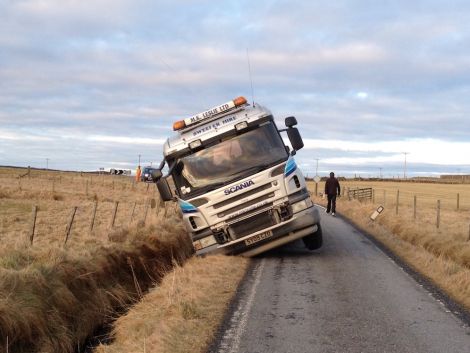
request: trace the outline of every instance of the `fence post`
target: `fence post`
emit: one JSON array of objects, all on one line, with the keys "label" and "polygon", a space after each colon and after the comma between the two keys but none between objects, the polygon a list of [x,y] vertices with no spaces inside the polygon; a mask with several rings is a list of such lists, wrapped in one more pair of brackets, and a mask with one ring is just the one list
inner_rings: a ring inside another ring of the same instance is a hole
[{"label": "fence post", "polygon": [[52,179],[52,193],[56,192],[55,191],[55,179]]},{"label": "fence post", "polygon": [[30,241],[30,245],[32,245],[33,244],[35,229],[37,214],[38,207],[35,204],[32,208],[32,220],[31,224]]},{"label": "fence post", "polygon": [[318,183],[315,183],[315,196],[319,195],[318,194]]},{"label": "fence post", "polygon": [[458,192],[457,194],[457,211],[459,211],[460,205],[460,196]]},{"label": "fence post", "polygon": [[[119,201],[117,201],[116,200],[115,205],[113,212],[112,217],[109,228],[112,229],[114,226],[117,212],[119,203]],[[113,183],[114,185],[114,182]]]},{"label": "fence post", "polygon": [[376,190],[372,189],[372,203],[375,204],[375,191]]},{"label": "fence post", "polygon": [[397,190],[396,203],[396,215],[398,215],[399,205],[399,190]]},{"label": "fence post", "polygon": [[88,183],[89,183],[87,179],[86,181],[86,194],[88,197]]},{"label": "fence post", "polygon": [[418,196],[414,195],[414,199],[413,212],[413,217],[415,221],[416,219],[417,203],[417,197]]},{"label": "fence post", "polygon": [[147,199],[145,202],[145,208],[143,221],[144,227],[145,225],[147,216],[149,205],[149,203]]},{"label": "fence post", "polygon": [[77,210],[77,206],[74,206],[72,210],[71,216],[68,224],[66,230],[65,238],[64,243],[65,246],[67,242],[70,234],[71,232],[72,227],[75,215]]},{"label": "fence post", "polygon": [[437,213],[436,226],[439,230],[440,224],[440,200],[437,200]]},{"label": "fence post", "polygon": [[95,200],[94,204],[90,226],[90,232],[92,232],[94,227],[95,218],[97,209],[97,203]]},{"label": "fence post", "polygon": [[131,214],[129,224],[129,226],[132,222],[136,206],[136,202],[134,202],[134,203]]}]

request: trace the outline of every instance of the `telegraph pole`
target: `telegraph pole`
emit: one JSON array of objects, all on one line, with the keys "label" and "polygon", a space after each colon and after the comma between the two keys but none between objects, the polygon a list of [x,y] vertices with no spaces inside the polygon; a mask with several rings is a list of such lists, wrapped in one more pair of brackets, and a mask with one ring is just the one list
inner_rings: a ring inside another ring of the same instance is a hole
[{"label": "telegraph pole", "polygon": [[318,176],[318,164],[319,158],[315,158],[316,162],[316,176]]},{"label": "telegraph pole", "polygon": [[404,159],[404,179],[408,178],[407,177],[406,173],[407,171],[407,154],[409,154],[409,152],[401,152],[403,153],[405,158]]}]

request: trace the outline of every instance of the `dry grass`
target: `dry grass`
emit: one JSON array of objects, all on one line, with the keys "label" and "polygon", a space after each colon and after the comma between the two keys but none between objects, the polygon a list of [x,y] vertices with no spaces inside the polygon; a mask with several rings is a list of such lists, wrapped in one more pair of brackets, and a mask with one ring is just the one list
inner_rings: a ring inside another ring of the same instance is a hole
[{"label": "dry grass", "polygon": [[[36,351],[41,352],[74,352],[76,345],[84,342],[87,337],[99,327],[116,315],[116,312],[137,301],[148,288],[159,282],[164,275],[177,263],[181,263],[192,254],[192,247],[184,233],[175,236],[174,219],[170,219],[168,227],[172,231],[166,234],[164,242],[151,234],[157,233],[153,227],[128,233],[125,242],[113,243],[95,249],[86,247],[81,251],[72,252],[53,247],[46,252],[36,250],[16,252],[11,253],[9,257],[4,256],[3,267],[0,271],[0,346],[5,348],[5,339],[9,338],[10,352]],[[158,234],[165,233],[164,227],[160,227]]]},{"label": "dry grass", "polygon": [[[346,190],[349,188],[361,188],[370,187],[374,189],[375,193],[375,201],[383,205],[391,207],[395,207],[397,190],[400,190],[400,206],[412,207],[414,195],[417,199],[418,211],[436,207],[437,200],[441,200],[441,207],[446,210],[455,211],[457,206],[457,194],[459,194],[460,202],[460,212],[470,211],[470,184],[449,184],[429,183],[407,182],[392,182],[370,181],[346,181],[341,183],[342,188]],[[320,182],[318,186],[319,193],[324,191],[324,182]],[[314,183],[309,183],[311,191],[314,191]]]},{"label": "dry grass", "polygon": [[[122,176],[104,176],[59,172],[31,171],[31,177],[17,178],[26,170],[0,168],[0,252],[2,247],[12,248],[17,246],[24,247],[28,244],[31,229],[32,209],[34,205],[38,205],[38,211],[34,241],[34,247],[61,246],[64,241],[66,227],[73,207],[78,207],[68,244],[69,249],[82,247],[84,243],[106,244],[115,202],[119,202],[118,211],[116,217],[115,228],[127,228],[135,225],[144,218],[146,203],[152,199],[158,200],[155,186],[143,183],[134,183],[132,179]],[[151,224],[157,224],[165,212],[162,208],[148,209],[146,223]],[[93,232],[89,232],[94,202],[98,204]]]},{"label": "dry grass", "polygon": [[167,353],[205,352],[222,320],[228,304],[245,272],[249,260],[239,257],[210,256],[205,258],[193,258],[186,263],[184,267],[178,267],[171,273],[165,277],[160,286],[155,288],[130,312],[117,321],[115,327],[115,340],[110,346],[102,345],[95,349],[97,353],[111,352],[116,353],[140,352]]},{"label": "dry grass", "polygon": [[[431,280],[468,309],[470,309],[470,241],[468,241],[470,220],[467,206],[470,198],[470,185],[447,185],[404,183],[387,183],[347,182],[342,184],[342,188],[353,187],[375,187],[375,203],[361,203],[355,200],[349,201],[346,196],[338,200],[338,212],[351,220],[359,226],[365,229],[417,270]],[[414,219],[412,206],[405,199],[400,203],[398,216],[395,209],[396,201],[387,199],[385,203],[385,209],[375,222],[370,221],[369,217],[379,204],[383,204],[383,200],[378,197],[382,192],[376,190],[385,190],[396,193],[396,187],[400,187],[400,194],[409,195],[419,194],[421,200],[428,199],[428,202],[422,202],[419,206],[416,219]],[[461,207],[459,212],[451,204],[443,205],[440,228],[436,228],[436,207],[432,197],[442,197],[446,195],[455,195],[460,192],[461,202]],[[316,203],[325,204],[325,200],[317,196]],[[314,190],[313,184],[309,189]]]},{"label": "dry grass", "polygon": [[[134,185],[129,178],[105,176],[92,181],[91,177],[77,174],[33,171],[31,178],[18,179],[19,170],[0,168],[0,352],[5,352],[7,339],[9,352],[33,352],[63,353],[72,352],[96,329],[117,315],[118,311],[139,300],[148,288],[160,282],[163,276],[176,264],[180,264],[193,253],[192,246],[181,225],[178,215],[171,210],[159,209],[149,209],[146,228],[141,221],[144,209],[137,210],[135,220],[130,223],[130,208],[124,207],[154,196],[154,191],[145,184]],[[64,246],[65,228],[72,205],[80,207],[69,242]],[[29,245],[29,236],[31,209],[33,204],[39,206],[37,228],[33,245]],[[93,232],[88,231],[93,200],[99,200],[96,227]],[[117,226],[110,230],[109,223],[114,201],[120,201],[121,213],[117,215]]]}]

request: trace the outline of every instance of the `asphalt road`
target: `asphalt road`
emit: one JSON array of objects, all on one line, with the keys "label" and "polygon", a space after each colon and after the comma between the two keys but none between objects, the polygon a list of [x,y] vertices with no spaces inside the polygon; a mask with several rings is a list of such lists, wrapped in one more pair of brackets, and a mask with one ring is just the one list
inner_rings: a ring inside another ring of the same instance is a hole
[{"label": "asphalt road", "polygon": [[241,287],[216,341],[210,348],[210,352],[230,353],[345,352],[409,352],[438,353],[447,352],[470,353],[470,327],[437,299],[356,229],[340,218],[323,214],[322,223],[324,238],[324,248],[314,252],[304,250],[302,243],[296,243],[256,258],[251,269]]}]

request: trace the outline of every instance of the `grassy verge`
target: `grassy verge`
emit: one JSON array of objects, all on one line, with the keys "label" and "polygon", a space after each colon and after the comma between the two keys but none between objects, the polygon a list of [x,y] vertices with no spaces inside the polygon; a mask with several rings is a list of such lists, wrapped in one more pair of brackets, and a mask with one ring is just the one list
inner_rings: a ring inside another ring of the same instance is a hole
[{"label": "grassy verge", "polygon": [[[419,222],[404,216],[411,213],[409,209],[402,209],[400,215],[395,215],[394,210],[386,209],[373,223],[369,217],[377,206],[370,203],[361,203],[355,200],[349,201],[342,197],[338,202],[337,209],[339,214],[343,215],[355,224],[366,231],[391,250],[416,271],[422,274],[468,310],[470,310],[470,244],[464,235],[457,231],[453,232],[454,227],[448,227],[446,231],[436,229],[432,222],[424,220]],[[325,205],[325,200],[314,197],[315,202]],[[458,216],[449,214],[448,219],[455,216],[454,223],[461,221]]]},{"label": "grassy verge", "polygon": [[228,304],[236,291],[239,282],[245,273],[249,260],[241,257],[210,256],[203,258],[192,258],[182,267],[178,267],[164,278],[161,284],[152,290],[126,315],[117,320],[114,331],[115,340],[112,344],[99,346],[94,352],[98,353],[105,353],[109,352],[118,353],[139,352],[166,353],[205,352],[222,320]]},{"label": "grassy verge", "polygon": [[[148,289],[159,283],[167,272],[175,266],[180,266],[193,252],[192,246],[173,207],[159,206],[154,184],[138,183],[126,177],[32,170],[30,176],[18,178],[25,171],[0,167],[0,353],[23,353],[28,352],[71,353],[82,347],[87,338],[103,325],[107,324],[142,298]],[[66,226],[71,218],[71,209],[78,206],[73,223],[66,236]],[[35,229],[32,234],[32,205],[38,206]],[[29,241],[34,233],[34,242]]]},{"label": "grassy verge", "polygon": [[160,225],[158,232],[152,227],[131,231],[119,243],[111,242],[104,246],[86,246],[80,251],[68,251],[59,247],[44,249],[25,249],[2,254],[0,272],[0,352],[4,352],[8,345],[8,353],[23,352],[36,352],[63,353],[74,352],[94,331],[117,315],[116,313],[139,300],[148,288],[160,282],[164,275],[176,264],[182,264],[184,260],[192,254],[192,247],[184,233],[174,226],[176,219],[172,218],[167,225]]}]

